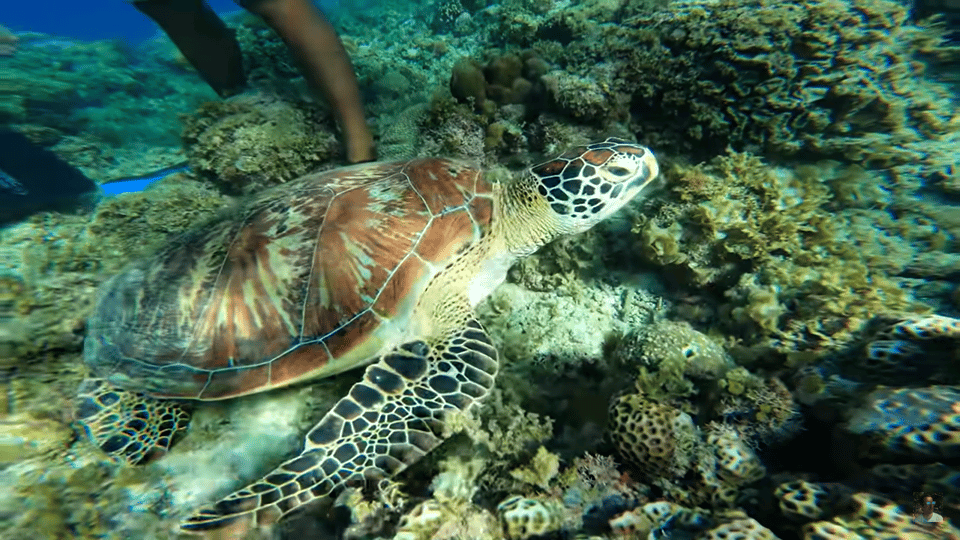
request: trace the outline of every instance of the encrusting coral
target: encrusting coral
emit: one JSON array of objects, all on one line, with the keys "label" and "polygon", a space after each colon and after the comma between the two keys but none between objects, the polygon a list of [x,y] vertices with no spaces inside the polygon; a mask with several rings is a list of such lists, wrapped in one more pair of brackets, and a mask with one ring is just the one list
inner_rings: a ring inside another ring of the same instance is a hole
[{"label": "encrusting coral", "polygon": [[868,436],[868,444],[873,453],[882,456],[887,455],[944,459],[960,457],[960,386],[930,386],[923,388],[880,388],[870,393],[862,406],[852,411],[847,426],[849,432]]},{"label": "encrusting coral", "polygon": [[767,0],[723,0],[716,2],[674,2],[669,11],[640,14],[627,21],[624,28],[610,31],[619,38],[607,40],[607,57],[625,54],[620,77],[612,83],[632,95],[639,122],[652,128],[643,130],[662,140],[719,151],[729,145],[739,149],[757,148],[772,154],[815,154],[880,167],[920,165],[926,171],[941,172],[950,164],[950,152],[937,143],[956,143],[956,122],[951,112],[948,88],[925,78],[926,60],[955,56],[957,51],[943,44],[942,29],[912,25],[905,4],[886,0],[808,0],[789,4]]},{"label": "encrusting coral", "polygon": [[891,321],[877,321],[886,324],[876,333],[868,337],[862,356],[850,367],[861,380],[876,381],[882,384],[888,384],[894,381],[898,384],[923,384],[927,381],[960,381],[960,368],[956,364],[956,349],[960,339],[960,319],[934,314],[895,318]]},{"label": "encrusting coral", "polygon": [[265,187],[297,178],[332,160],[339,147],[329,123],[329,118],[324,119],[320,110],[308,104],[290,102],[264,95],[238,96],[230,101],[205,103],[187,121],[182,135],[191,167],[195,173],[215,183],[223,191],[233,194],[257,193]]},{"label": "encrusting coral", "polygon": [[721,327],[744,336],[746,344],[784,353],[819,349],[822,353],[850,342],[873,316],[885,313],[923,312],[928,310],[889,276],[898,272],[915,252],[927,249],[922,235],[902,241],[898,225],[878,210],[833,206],[839,190],[864,186],[874,178],[828,164],[787,169],[772,168],[753,154],[730,153],[695,167],[678,167],[672,171],[668,196],[652,202],[653,208],[636,222],[637,249],[645,259],[670,268],[689,285],[706,290],[723,291],[718,315],[723,315]]},{"label": "encrusting coral", "polygon": [[896,502],[874,494],[860,492],[852,495],[849,502],[853,510],[834,516],[830,521],[817,521],[803,526],[803,540],[841,540],[864,538],[908,538],[922,540],[936,540],[960,537],[960,531],[947,522],[936,530],[928,529],[921,525],[914,523],[911,515],[904,512]]}]

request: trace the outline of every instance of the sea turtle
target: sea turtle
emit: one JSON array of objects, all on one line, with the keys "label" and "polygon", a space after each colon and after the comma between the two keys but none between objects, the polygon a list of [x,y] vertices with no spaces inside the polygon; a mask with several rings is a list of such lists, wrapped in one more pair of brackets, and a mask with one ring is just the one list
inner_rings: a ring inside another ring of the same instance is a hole
[{"label": "sea turtle", "polygon": [[585,231],[622,207],[658,175],[658,164],[648,148],[613,138],[574,149],[528,170],[522,178],[506,183],[491,182],[476,165],[452,159],[429,158],[366,164],[310,175],[267,191],[231,213],[203,225],[114,276],[103,285],[87,330],[83,357],[92,374],[80,387],[75,417],[85,433],[104,451],[133,464],[168,448],[189,417],[185,407],[190,401],[222,400],[259,392],[369,364],[362,378],[306,435],[303,450],[265,477],[198,512],[181,524],[187,530],[215,529],[246,515],[260,523],[272,522],[310,501],[333,497],[345,487],[394,475],[441,443],[446,412],[466,409],[490,392],[498,367],[497,353],[472,310],[503,281],[511,264],[558,236]]}]

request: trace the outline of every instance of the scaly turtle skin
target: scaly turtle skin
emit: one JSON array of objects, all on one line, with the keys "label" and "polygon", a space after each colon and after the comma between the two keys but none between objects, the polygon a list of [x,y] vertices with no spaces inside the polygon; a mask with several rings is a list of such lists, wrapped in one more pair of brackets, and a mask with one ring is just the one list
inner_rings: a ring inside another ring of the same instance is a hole
[{"label": "scaly turtle skin", "polygon": [[622,207],[658,175],[658,164],[649,149],[624,141],[612,139],[576,149],[530,169],[522,178],[508,184],[490,183],[475,165],[445,158],[367,164],[311,175],[276,188],[250,201],[236,213],[207,223],[104,283],[88,328],[84,356],[93,376],[79,390],[76,417],[88,436],[106,452],[134,464],[167,449],[188,420],[187,402],[226,399],[323,377],[369,363],[363,377],[306,436],[303,451],[260,480],[197,512],[181,525],[190,530],[215,529],[247,516],[259,523],[272,522],[310,501],[333,498],[345,488],[392,476],[442,442],[443,423],[449,410],[465,410],[489,393],[498,369],[498,355],[472,309],[501,283],[512,263],[558,236],[585,231]]}]

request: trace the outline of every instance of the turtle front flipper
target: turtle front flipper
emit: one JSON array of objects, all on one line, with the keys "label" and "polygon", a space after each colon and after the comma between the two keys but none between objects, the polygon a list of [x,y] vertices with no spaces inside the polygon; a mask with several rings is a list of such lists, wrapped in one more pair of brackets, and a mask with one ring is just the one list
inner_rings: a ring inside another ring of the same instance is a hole
[{"label": "turtle front flipper", "polygon": [[436,343],[416,341],[403,345],[367,368],[362,381],[354,385],[347,396],[340,400],[307,435],[304,448],[300,455],[284,463],[262,479],[226,497],[211,507],[201,510],[182,524],[185,530],[204,530],[224,527],[243,517],[250,517],[259,525],[272,523],[302,505],[325,498],[333,499],[346,487],[361,486],[392,476],[417,461],[441,442],[445,415],[450,410],[465,410],[489,393],[498,369],[497,352],[479,322],[471,318],[467,323]]},{"label": "turtle front flipper", "polygon": [[84,380],[79,389],[74,413],[76,422],[88,438],[111,457],[136,464],[168,451],[178,432],[186,427],[190,418],[190,412],[177,402],[155,399],[143,394],[126,391],[115,387],[102,379],[91,378]]}]

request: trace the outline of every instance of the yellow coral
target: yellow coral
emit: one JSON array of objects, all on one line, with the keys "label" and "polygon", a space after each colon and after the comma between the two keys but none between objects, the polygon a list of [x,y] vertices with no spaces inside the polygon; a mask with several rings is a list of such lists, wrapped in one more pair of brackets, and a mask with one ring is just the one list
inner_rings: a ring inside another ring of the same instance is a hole
[{"label": "yellow coral", "polygon": [[960,412],[957,405],[960,401],[960,387],[950,386],[932,386],[925,388],[879,388],[866,397],[864,405],[852,412],[847,427],[851,433],[869,435],[875,452],[886,454],[924,456],[941,458],[960,455]]},{"label": "yellow coral", "polygon": [[925,312],[928,308],[916,302],[888,276],[899,274],[921,245],[916,242],[895,242],[890,239],[904,236],[903,226],[884,218],[883,212],[858,208],[834,209],[836,192],[849,182],[877,184],[877,173],[857,177],[826,163],[817,167],[775,168],[751,154],[731,152],[694,168],[675,168],[671,175],[684,181],[671,182],[669,197],[652,203],[652,207],[634,226],[639,251],[647,260],[667,267],[680,278],[709,293],[719,286],[728,288],[722,294],[725,304],[720,315],[745,341],[787,353],[817,350],[819,355],[853,341],[867,321],[878,314]]},{"label": "yellow coral", "polygon": [[771,531],[752,518],[744,518],[723,524],[708,531],[704,537],[705,540],[776,540],[777,538]]},{"label": "yellow coral", "polygon": [[748,446],[742,437],[733,429],[712,429],[707,436],[707,442],[713,446],[717,459],[717,470],[724,479],[736,484],[746,484],[760,479],[766,474],[766,470],[756,453]]},{"label": "yellow coral", "polygon": [[804,526],[803,530],[804,536],[804,540],[866,540],[865,537],[837,524],[829,522],[816,522]]},{"label": "yellow coral", "polygon": [[852,495],[853,510],[849,513],[837,516],[830,521],[822,521],[808,524],[803,528],[805,540],[830,540],[872,538],[909,538],[917,540],[939,540],[945,538],[954,538],[960,535],[960,531],[947,522],[942,523],[940,529],[932,530],[912,522],[912,516],[902,511],[897,503],[878,495],[863,492]]},{"label": "yellow coral", "polygon": [[563,522],[563,506],[561,502],[550,498],[530,498],[518,496],[511,496],[500,503],[497,509],[508,538],[512,540],[522,540],[535,536],[542,535],[560,530]]},{"label": "yellow coral", "polygon": [[546,489],[553,478],[558,474],[560,461],[558,456],[548,451],[545,447],[541,446],[528,466],[524,467],[519,467],[511,471],[511,476],[516,479],[522,482]]},{"label": "yellow coral", "polygon": [[616,397],[611,403],[609,418],[609,434],[622,455],[645,474],[653,477],[680,474],[689,466],[689,455],[679,450],[684,439],[689,439],[695,429],[689,416],[669,406],[653,402],[638,393]]},{"label": "yellow coral", "polygon": [[434,499],[429,499],[420,503],[401,518],[394,540],[416,540],[420,538],[430,538],[440,527],[446,517],[441,503]]},{"label": "yellow coral", "polygon": [[818,485],[800,479],[780,484],[776,489],[774,493],[778,501],[781,512],[788,517],[808,520],[824,517],[826,509],[824,506],[829,497],[828,492]]}]

